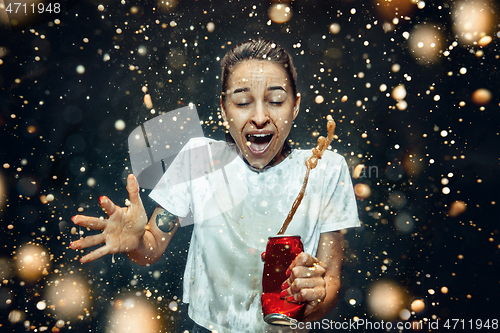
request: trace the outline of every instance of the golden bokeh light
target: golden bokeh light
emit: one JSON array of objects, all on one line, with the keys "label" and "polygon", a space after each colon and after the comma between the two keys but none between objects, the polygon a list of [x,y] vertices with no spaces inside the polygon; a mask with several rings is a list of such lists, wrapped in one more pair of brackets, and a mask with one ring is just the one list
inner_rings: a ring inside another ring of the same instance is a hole
[{"label": "golden bokeh light", "polygon": [[419,63],[431,63],[435,62],[439,59],[439,55],[442,48],[442,43],[443,37],[441,32],[435,27],[423,24],[419,24],[410,32],[409,43],[410,52]]},{"label": "golden bokeh light", "polygon": [[394,88],[391,94],[392,98],[397,101],[405,100],[404,99],[407,94],[405,86],[402,84],[400,84]]},{"label": "golden bokeh light", "polygon": [[365,168],[365,165],[361,164],[359,164],[354,168],[353,173],[353,177],[354,179],[358,179],[361,175],[361,174]]},{"label": "golden bokeh light", "polygon": [[455,3],[452,10],[453,28],[458,37],[460,43],[464,45],[471,45],[476,43],[484,37],[489,35],[494,26],[495,13],[491,2],[486,0],[480,0],[476,1],[460,1]]},{"label": "golden bokeh light", "polygon": [[405,296],[404,289],[396,282],[389,280],[379,280],[371,285],[368,290],[367,301],[370,312],[379,319],[386,320],[392,320],[398,317],[399,314],[402,309],[405,302]]},{"label": "golden bokeh light", "polygon": [[356,197],[363,199],[366,199],[370,197],[372,192],[372,191],[369,185],[363,183],[359,183],[354,186],[354,190]]},{"label": "golden bokeh light", "polygon": [[340,32],[341,28],[340,24],[336,23],[332,23],[329,27],[329,29],[330,33],[334,34],[338,34]]},{"label": "golden bokeh light", "polygon": [[462,214],[466,211],[467,207],[465,203],[465,202],[458,200],[452,203],[448,212],[448,215],[451,217],[456,217]]},{"label": "golden bokeh light", "polygon": [[81,277],[72,276],[59,279],[54,281],[48,285],[47,298],[48,302],[54,309],[57,314],[63,318],[75,318],[80,315],[85,315],[86,309],[90,307],[89,287],[86,281]]},{"label": "golden bokeh light", "polygon": [[482,47],[484,47],[488,45],[493,39],[491,36],[486,36],[482,37],[478,42],[478,45]]},{"label": "golden bokeh light", "polygon": [[157,0],[157,5],[159,10],[164,13],[168,13],[173,11],[177,8],[178,2],[178,0]]},{"label": "golden bokeh light", "polygon": [[18,323],[24,320],[25,316],[24,312],[16,309],[9,312],[8,319],[12,324],[14,324]]},{"label": "golden bokeh light", "polygon": [[152,99],[151,98],[150,94],[145,94],[143,99],[144,101],[144,103],[148,109],[152,109],[153,107]]},{"label": "golden bokeh light", "polygon": [[480,88],[480,89],[475,90],[472,95],[471,98],[474,103],[478,105],[484,105],[488,104],[491,100],[492,98],[492,94],[490,90],[484,88]]},{"label": "golden bokeh light", "polygon": [[425,303],[423,299],[416,299],[412,301],[411,306],[412,311],[413,311],[416,313],[420,313],[424,311],[426,307]]},{"label": "golden bokeh light", "polygon": [[414,0],[373,0],[374,7],[379,15],[386,21],[393,21],[393,19],[408,16],[412,14],[416,10],[418,1]]},{"label": "golden bokeh light", "polygon": [[403,161],[402,165],[404,169],[406,174],[410,176],[415,176],[419,175],[424,168],[424,162],[418,157],[414,154],[409,154],[411,155],[406,155]]},{"label": "golden bokeh light", "polygon": [[33,282],[39,279],[42,275],[47,274],[50,267],[50,263],[48,251],[41,246],[35,245],[24,245],[20,247],[19,252],[16,257],[15,265],[17,274],[20,278],[28,282]]},{"label": "golden bokeh light", "polygon": [[146,333],[155,333],[160,331],[160,321],[157,313],[153,306],[142,300],[136,297],[132,297],[124,299],[118,299],[114,304],[106,332],[111,333],[115,332]]},{"label": "golden bokeh light", "polygon": [[291,19],[292,15],[292,11],[291,7],[285,4],[275,3],[270,6],[268,11],[268,15],[271,20],[275,23],[280,24],[287,22]]}]

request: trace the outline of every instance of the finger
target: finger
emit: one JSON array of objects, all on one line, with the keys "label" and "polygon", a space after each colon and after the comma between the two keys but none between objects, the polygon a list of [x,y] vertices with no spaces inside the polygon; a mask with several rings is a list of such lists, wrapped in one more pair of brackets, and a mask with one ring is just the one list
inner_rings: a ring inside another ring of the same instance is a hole
[{"label": "finger", "polygon": [[318,277],[322,277],[325,275],[326,271],[323,267],[317,264],[318,265],[314,265],[311,267],[303,266],[299,266],[295,267],[291,270],[292,272],[289,278],[290,282],[293,282],[297,278],[305,278]]},{"label": "finger", "polygon": [[75,250],[82,249],[94,246],[105,242],[105,238],[104,234],[101,233],[101,234],[89,236],[75,241],[70,243],[70,248],[74,249]]},{"label": "finger", "polygon": [[87,227],[93,230],[102,230],[104,229],[106,225],[106,221],[101,217],[101,218],[92,217],[80,215],[77,215],[72,217],[72,219],[73,223],[79,226]]},{"label": "finger", "polygon": [[299,266],[306,266],[310,267],[314,265],[315,264],[319,263],[319,260],[316,258],[307,253],[303,252],[299,254],[298,254],[288,269],[286,273],[288,275],[290,275],[293,268]]},{"label": "finger", "polygon": [[302,252],[295,259],[292,263],[291,266],[292,268],[298,266],[306,266],[310,267],[314,265],[315,263],[319,263],[319,260],[308,253]]},{"label": "finger", "polygon": [[286,300],[290,302],[296,303],[307,302],[314,302],[318,303],[323,301],[325,299],[326,293],[325,289],[320,287],[317,287],[313,288],[305,288],[300,290],[299,292],[287,297]]},{"label": "finger", "polygon": [[101,196],[99,199],[99,201],[101,208],[105,211],[108,216],[108,217],[112,215],[113,215],[116,210],[116,206],[109,198],[105,196]]},{"label": "finger", "polygon": [[87,263],[98,259],[105,255],[110,253],[109,248],[107,245],[105,245],[93,251],[81,258],[80,257],[80,262],[83,263]]},{"label": "finger", "polygon": [[136,178],[133,174],[129,174],[127,180],[127,190],[129,195],[129,199],[132,204],[139,205],[142,203],[140,198],[139,191],[139,185]]},{"label": "finger", "polygon": [[314,277],[312,278],[301,278],[295,279],[291,285],[288,283],[288,279],[282,286],[282,290],[279,296],[282,298],[299,293],[301,289],[308,288],[313,288],[320,287],[324,288],[326,285],[324,278],[320,277]]},{"label": "finger", "polygon": [[295,280],[292,284],[289,289],[291,294],[299,293],[301,289],[310,288],[315,288],[317,287],[324,288],[326,284],[324,279],[321,277],[315,277],[313,278],[300,278]]}]

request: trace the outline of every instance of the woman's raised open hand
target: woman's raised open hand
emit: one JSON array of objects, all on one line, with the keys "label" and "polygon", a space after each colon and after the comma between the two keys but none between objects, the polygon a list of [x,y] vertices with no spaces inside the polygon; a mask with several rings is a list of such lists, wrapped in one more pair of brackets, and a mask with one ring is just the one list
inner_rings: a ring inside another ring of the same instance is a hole
[{"label": "woman's raised open hand", "polygon": [[139,185],[134,175],[130,174],[127,179],[127,188],[129,199],[125,207],[116,206],[110,199],[104,196],[99,199],[101,208],[106,212],[107,218],[78,215],[74,216],[72,220],[76,225],[89,228],[95,230],[103,230],[98,234],[85,237],[70,243],[70,248],[77,250],[90,247],[104,243],[105,245],[87,254],[80,259],[81,263],[86,263],[98,259],[107,254],[130,252],[137,249],[148,225],[148,219],[139,194]]}]

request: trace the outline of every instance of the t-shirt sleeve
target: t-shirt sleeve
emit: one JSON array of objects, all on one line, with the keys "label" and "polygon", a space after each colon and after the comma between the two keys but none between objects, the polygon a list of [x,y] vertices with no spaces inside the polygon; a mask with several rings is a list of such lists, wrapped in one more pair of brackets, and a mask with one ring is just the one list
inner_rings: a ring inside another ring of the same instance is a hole
[{"label": "t-shirt sleeve", "polygon": [[358,227],[360,224],[356,199],[354,193],[353,187],[347,164],[345,160],[342,156],[338,156],[338,158],[330,169],[332,173],[327,184],[324,192],[326,195],[324,199],[325,207],[320,214],[321,228],[321,233],[340,230],[345,228],[354,227]]},{"label": "t-shirt sleeve", "polygon": [[184,217],[188,215],[191,208],[191,170],[190,166],[191,152],[191,140],[179,153],[149,195],[154,200],[162,207],[172,214],[180,217]]}]

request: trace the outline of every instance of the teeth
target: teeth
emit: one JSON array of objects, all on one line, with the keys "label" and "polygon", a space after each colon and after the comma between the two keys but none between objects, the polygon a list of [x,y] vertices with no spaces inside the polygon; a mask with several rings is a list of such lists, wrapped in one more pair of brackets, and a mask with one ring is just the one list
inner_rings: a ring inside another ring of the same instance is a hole
[{"label": "teeth", "polygon": [[270,135],[272,134],[254,134],[250,135],[250,134],[246,136],[251,137],[249,136],[257,137],[265,137]]}]

